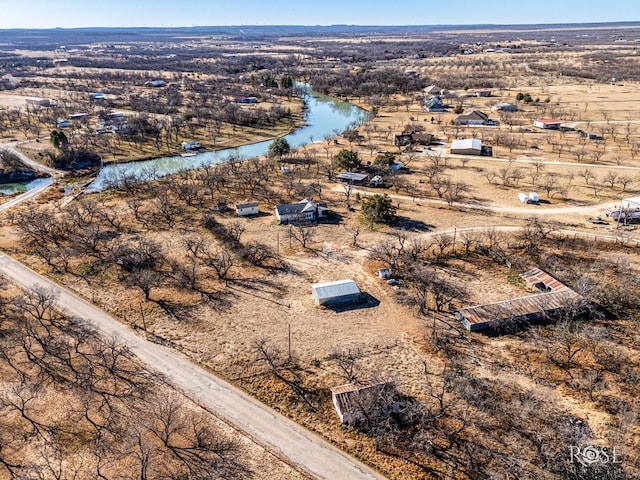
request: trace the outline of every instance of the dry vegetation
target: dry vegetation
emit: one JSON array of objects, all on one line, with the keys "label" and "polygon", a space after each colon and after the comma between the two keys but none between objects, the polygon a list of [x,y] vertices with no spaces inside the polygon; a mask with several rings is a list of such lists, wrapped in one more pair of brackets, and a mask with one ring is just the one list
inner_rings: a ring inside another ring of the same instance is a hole
[{"label": "dry vegetation", "polygon": [[[623,68],[632,52],[628,44],[614,42],[608,31],[588,30],[589,41],[574,32],[442,32],[430,43],[420,38],[236,41],[235,39],[192,39],[192,45],[171,44],[152,72],[141,70],[156,44],[117,46],[108,55],[83,54],[71,59],[72,67],[37,68],[34,59],[42,55],[21,56],[25,64],[19,72],[32,95],[53,77],[67,90],[87,92],[98,79],[103,90],[116,87],[124,74],[132,83],[121,87],[114,105],[150,119],[189,115],[199,101],[204,106],[190,136],[208,140],[208,147],[264,137],[265,131],[214,117],[220,103],[241,94],[297,105],[290,91],[267,90],[247,78],[307,77],[317,89],[343,96],[375,112],[375,119],[334,141],[329,137],[281,160],[291,168],[284,175],[273,157],[235,161],[170,176],[149,184],[126,181],[122,186],[63,205],[58,202],[24,205],[4,215],[0,248],[77,291],[153,341],[171,346],[393,478],[637,478],[640,450],[637,400],[640,359],[637,352],[640,263],[635,230],[619,230],[613,241],[598,240],[592,233],[606,231],[584,221],[636,191],[640,132],[637,131],[635,73]],[[99,360],[117,349],[66,319],[52,327],[9,303],[3,308],[2,341],[19,353],[4,356],[2,423],[22,426],[21,440],[0,438],[0,468],[32,462],[35,448],[52,436],[56,450],[43,457],[51,468],[75,468],[73,461],[60,463],[72,436],[75,453],[93,449],[104,418],[105,395],[91,384],[72,400],[88,356]],[[535,265],[547,270],[588,299],[589,309],[526,328],[503,324],[493,336],[467,333],[451,313],[459,306],[519,296],[528,292],[516,274]],[[147,438],[161,419],[154,415],[140,424],[124,422],[141,411],[159,412],[167,402],[146,393],[157,382],[119,350],[127,375],[118,374],[129,396],[118,399],[110,425],[133,442],[122,461],[105,466],[105,478],[129,478],[117,472],[139,461],[134,438]],[[359,212],[362,198],[376,191],[365,188],[356,191],[329,181],[335,177],[337,152],[355,150],[370,174],[383,174],[399,218],[390,226],[364,223]],[[430,82],[459,94],[447,101],[466,110],[484,110],[501,101],[515,102],[517,92],[530,93],[533,102],[519,102],[520,112],[491,115],[500,121],[500,127],[455,127],[453,113],[425,113],[420,90]],[[328,388],[374,375],[393,381],[378,402],[362,406],[366,419],[354,427],[340,427]],[[309,292],[310,283],[353,277],[370,301],[355,308],[316,307]],[[274,205],[310,197],[326,201],[333,214],[321,224],[278,226],[270,213]],[[14,408],[17,384],[31,392],[36,387],[39,403],[64,394],[80,417],[29,417]],[[134,84],[150,77],[169,78],[181,84],[176,90],[188,101],[173,112],[154,112],[132,105],[133,95],[167,109],[169,88],[159,93]],[[156,151],[152,138],[116,139],[108,141],[141,152],[140,156],[171,152],[184,137],[166,123]],[[393,146],[393,135],[408,127],[435,134],[440,145],[421,152]],[[447,155],[451,139],[475,136],[494,147],[494,159]],[[571,446],[599,445],[617,451],[622,463],[598,463],[585,467],[571,457]],[[575,132],[541,132],[531,126],[532,118],[558,116],[604,138],[593,142]],[[0,122],[7,137],[34,138],[50,128],[58,113],[32,111],[40,130],[13,130],[6,116]],[[262,214],[250,219],[211,210],[220,202],[260,201]],[[253,457],[243,452],[218,466],[251,476]],[[157,468],[181,468],[171,444],[158,445]],[[72,140],[108,155],[112,146],[91,144],[97,136],[80,127]],[[537,190],[549,204],[521,207],[518,190]],[[395,289],[375,276],[378,267],[391,266],[402,283]],[[450,55],[484,43],[483,48],[512,45],[512,52]],[[91,337],[85,349],[66,348],[68,361],[50,346],[75,345],[79,333]],[[77,93],[63,114],[91,107]],[[465,89],[492,88],[491,98],[465,96]],[[388,169],[390,151],[406,168],[397,172]],[[100,455],[80,465],[90,471],[100,466]],[[101,383],[115,374],[97,363]],[[633,38],[634,28],[614,31],[617,37]],[[223,122],[212,138],[208,122]],[[185,61],[193,73],[174,73]],[[273,136],[284,126],[277,122],[268,127]],[[196,409],[180,398],[180,409]]]},{"label": "dry vegetation", "polygon": [[1,343],[0,368],[0,478],[40,479],[61,478],[185,478],[203,479],[224,478],[265,478],[264,466],[268,465],[276,475],[288,478],[298,478],[299,474],[169,387],[142,366],[126,349],[115,342],[101,338],[84,325],[62,315],[53,308],[56,296],[42,287],[22,293],[1,278],[2,295],[0,299]]}]

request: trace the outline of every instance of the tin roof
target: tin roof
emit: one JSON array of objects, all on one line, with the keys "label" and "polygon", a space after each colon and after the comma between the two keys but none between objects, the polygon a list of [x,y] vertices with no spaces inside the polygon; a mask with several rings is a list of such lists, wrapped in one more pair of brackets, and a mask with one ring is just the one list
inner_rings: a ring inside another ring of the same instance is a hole
[{"label": "tin roof", "polygon": [[497,321],[520,318],[527,319],[539,318],[546,313],[558,312],[569,307],[574,302],[580,298],[580,295],[567,287],[558,291],[553,291],[514,299],[475,306],[460,309],[459,312],[469,324],[476,325],[489,324]]},{"label": "tin roof", "polygon": [[236,209],[253,208],[260,206],[258,205],[260,204],[256,202],[254,203],[238,204],[236,205]]},{"label": "tin roof", "polygon": [[464,150],[471,149],[480,151],[482,148],[482,143],[480,139],[468,138],[470,139],[461,139],[453,140],[450,148],[453,150]]},{"label": "tin roof", "polygon": [[499,322],[503,320],[522,318],[527,319],[541,318],[545,313],[556,313],[568,308],[582,297],[567,286],[539,268],[534,268],[519,275],[524,281],[544,292],[539,294],[486,304],[463,308],[458,311],[459,316],[463,317],[470,325],[480,325],[487,326],[493,322]]},{"label": "tin roof", "polygon": [[368,174],[357,173],[353,172],[344,172],[339,174],[338,173],[337,178],[340,180],[345,180],[350,181],[361,182],[368,178]]},{"label": "tin roof", "polygon": [[[568,288],[567,286],[539,268],[534,268],[521,274],[520,277],[528,283],[544,291],[557,291]],[[540,288],[541,284],[544,288]]]},{"label": "tin roof", "polygon": [[354,407],[358,405],[357,397],[364,392],[368,392],[375,393],[375,389],[381,389],[389,382],[378,379],[371,379],[364,381],[356,382],[334,387],[330,389],[333,397],[336,409],[342,421],[344,414],[353,415],[354,413]]},{"label": "tin roof", "polygon": [[378,379],[370,379],[366,380],[337,386],[330,389],[333,395],[337,395],[355,392],[370,388],[376,386],[385,384],[388,382]]},{"label": "tin roof", "polygon": [[356,284],[353,280],[339,280],[339,281],[319,283],[312,284],[311,286],[313,295],[319,300],[322,299],[327,299],[345,296],[356,295],[360,293],[360,291]]}]

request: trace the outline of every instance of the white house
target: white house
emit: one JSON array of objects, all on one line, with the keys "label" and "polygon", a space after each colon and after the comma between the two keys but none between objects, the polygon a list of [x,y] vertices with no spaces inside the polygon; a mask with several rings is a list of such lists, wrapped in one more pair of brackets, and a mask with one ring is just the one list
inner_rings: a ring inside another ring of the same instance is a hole
[{"label": "white house", "polygon": [[237,204],[235,208],[236,208],[236,212],[238,216],[244,216],[257,215],[259,212],[259,203],[247,203],[245,204]]},{"label": "white house", "polygon": [[325,203],[321,203],[306,199],[304,199],[299,203],[277,205],[275,208],[277,223],[293,223],[298,222],[313,221],[318,219],[324,217],[328,209]]},{"label": "white house", "polygon": [[454,154],[471,155],[482,155],[482,143],[480,139],[470,138],[468,139],[458,139],[452,141],[450,149],[450,153]]}]

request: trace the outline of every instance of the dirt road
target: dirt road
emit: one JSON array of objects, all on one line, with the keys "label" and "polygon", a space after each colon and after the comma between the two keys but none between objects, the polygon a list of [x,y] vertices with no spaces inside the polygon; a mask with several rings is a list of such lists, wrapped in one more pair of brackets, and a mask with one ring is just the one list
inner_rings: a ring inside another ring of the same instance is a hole
[{"label": "dirt road", "polygon": [[[540,204],[528,204],[522,207],[516,207],[484,204],[480,204],[460,202],[453,202],[451,206],[472,210],[490,211],[495,213],[533,215],[575,214],[602,214],[608,208],[613,207],[614,202],[610,202],[583,206],[548,207]],[[444,200],[416,197],[405,195],[387,194],[390,198],[404,201],[443,206],[447,206],[449,204]],[[377,194],[383,194],[387,192],[370,191],[359,189],[354,187],[351,191],[352,194],[358,193],[361,195],[371,196]],[[332,188],[332,191],[344,193],[344,188],[339,185]]]},{"label": "dirt road", "polygon": [[141,338],[107,314],[66,289],[43,277],[0,252],[0,271],[16,283],[26,288],[33,288],[39,285],[55,291],[58,296],[57,305],[66,314],[82,319],[106,337],[113,338],[130,349],[142,361],[164,376],[166,380],[202,406],[234,425],[271,451],[315,477],[322,479],[383,479],[384,477],[332,446],[327,442],[215,376],[192,363],[180,354]]},{"label": "dirt road", "polygon": [[21,152],[15,149],[12,145],[6,144],[0,144],[0,149],[11,153],[15,155],[26,165],[35,170],[43,172],[54,177],[59,176],[62,172],[53,168],[48,167],[42,164],[31,159],[27,156]]}]

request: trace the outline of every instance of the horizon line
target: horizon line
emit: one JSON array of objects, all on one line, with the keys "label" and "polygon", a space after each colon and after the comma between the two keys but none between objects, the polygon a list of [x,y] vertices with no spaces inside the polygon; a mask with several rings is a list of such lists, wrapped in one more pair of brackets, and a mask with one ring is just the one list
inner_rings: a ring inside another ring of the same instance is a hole
[{"label": "horizon line", "polygon": [[169,30],[190,29],[225,28],[274,28],[278,27],[297,28],[330,28],[335,27],[358,28],[433,28],[444,27],[448,28],[457,27],[537,27],[560,26],[596,26],[619,25],[640,25],[640,20],[621,20],[602,22],[560,22],[538,23],[471,23],[449,24],[347,24],[343,23],[329,24],[249,24],[193,25],[170,26],[162,25],[100,26],[99,25],[87,26],[59,27],[0,27],[0,31],[42,30],[41,31],[101,29],[105,30],[130,29],[164,29]]}]

